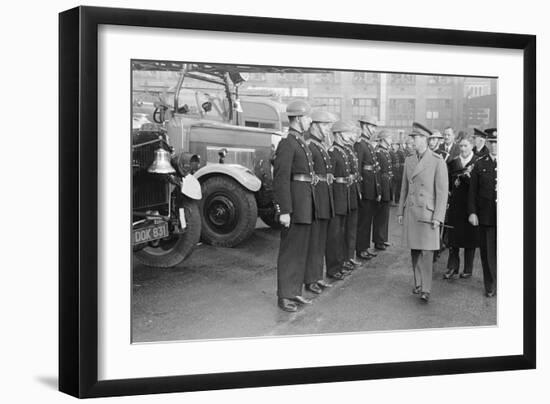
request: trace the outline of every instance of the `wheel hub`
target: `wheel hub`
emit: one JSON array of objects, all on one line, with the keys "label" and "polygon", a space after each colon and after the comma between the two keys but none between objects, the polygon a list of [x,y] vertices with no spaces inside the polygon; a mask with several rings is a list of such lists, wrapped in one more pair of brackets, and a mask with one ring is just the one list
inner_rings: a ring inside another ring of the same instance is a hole
[{"label": "wheel hub", "polygon": [[213,195],[207,202],[205,208],[205,216],[208,220],[211,226],[221,233],[227,233],[231,231],[237,221],[237,210],[235,205],[231,199],[224,195]]}]

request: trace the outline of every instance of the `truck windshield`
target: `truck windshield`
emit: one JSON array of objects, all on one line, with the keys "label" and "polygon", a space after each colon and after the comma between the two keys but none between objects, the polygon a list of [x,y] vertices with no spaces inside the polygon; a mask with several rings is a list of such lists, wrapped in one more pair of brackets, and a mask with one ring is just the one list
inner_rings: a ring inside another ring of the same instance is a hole
[{"label": "truck windshield", "polygon": [[227,120],[227,113],[226,109],[227,103],[222,100],[226,99],[224,90],[221,86],[187,77],[186,76],[178,98],[178,113],[192,116],[196,118],[201,118],[223,122]]}]

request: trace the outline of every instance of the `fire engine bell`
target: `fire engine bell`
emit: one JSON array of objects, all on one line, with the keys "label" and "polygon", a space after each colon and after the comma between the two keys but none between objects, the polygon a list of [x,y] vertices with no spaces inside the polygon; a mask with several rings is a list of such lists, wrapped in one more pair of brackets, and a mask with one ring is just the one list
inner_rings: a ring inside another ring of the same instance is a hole
[{"label": "fire engine bell", "polygon": [[158,148],[155,152],[155,158],[148,170],[149,173],[158,174],[173,174],[176,172],[171,164],[170,160],[171,156],[169,152],[162,148]]}]

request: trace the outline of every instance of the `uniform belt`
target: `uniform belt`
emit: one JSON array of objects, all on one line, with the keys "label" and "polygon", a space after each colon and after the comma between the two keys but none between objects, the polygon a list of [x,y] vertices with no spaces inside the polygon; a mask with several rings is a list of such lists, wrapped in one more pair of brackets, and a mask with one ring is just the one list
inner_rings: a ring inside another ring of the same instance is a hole
[{"label": "uniform belt", "polygon": [[335,177],[334,180],[335,183],[344,184],[348,184],[349,180],[349,177]]},{"label": "uniform belt", "polygon": [[373,171],[375,170],[375,166],[373,165],[363,165],[363,170],[368,171]]},{"label": "uniform belt", "polygon": [[356,175],[349,175],[351,176],[343,177],[334,177],[334,182],[341,184],[345,184],[350,185],[355,181],[354,176]]},{"label": "uniform belt", "polygon": [[311,175],[305,174],[293,174],[292,179],[293,181],[304,182],[314,183],[315,179]]},{"label": "uniform belt", "polygon": [[330,173],[326,175],[316,175],[318,182],[325,182],[330,185],[332,184],[334,180],[334,176]]}]

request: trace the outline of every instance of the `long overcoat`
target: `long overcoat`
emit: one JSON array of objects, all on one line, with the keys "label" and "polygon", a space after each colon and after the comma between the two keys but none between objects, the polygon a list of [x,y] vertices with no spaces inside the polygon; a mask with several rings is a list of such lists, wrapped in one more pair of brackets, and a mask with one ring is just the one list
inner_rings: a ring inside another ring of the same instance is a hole
[{"label": "long overcoat", "polygon": [[434,228],[429,224],[421,221],[431,222],[433,220],[444,221],[448,195],[448,178],[447,167],[442,157],[428,149],[419,160],[416,153],[406,158],[402,182],[398,214],[403,215],[403,243],[408,248],[422,250],[438,250],[440,246],[440,228]]},{"label": "long overcoat", "polygon": [[479,243],[478,228],[470,224],[468,220],[468,195],[470,184],[470,177],[467,173],[473,169],[476,159],[473,155],[464,167],[460,158],[456,157],[448,163],[448,167],[450,180],[450,189],[449,206],[447,212],[447,224],[454,227],[448,231],[449,246],[460,248],[474,248],[479,247]]}]

